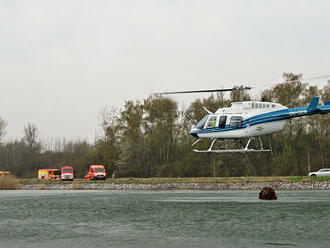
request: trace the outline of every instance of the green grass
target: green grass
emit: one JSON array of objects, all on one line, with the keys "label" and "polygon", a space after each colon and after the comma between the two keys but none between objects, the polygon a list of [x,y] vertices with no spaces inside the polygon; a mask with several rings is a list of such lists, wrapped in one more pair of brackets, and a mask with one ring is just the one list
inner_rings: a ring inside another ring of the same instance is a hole
[{"label": "green grass", "polygon": [[310,181],[319,182],[330,181],[330,177],[312,177],[311,176]]},{"label": "green grass", "polygon": [[27,179],[20,179],[18,183],[25,184],[73,184],[88,184],[93,183],[100,184],[104,183],[127,184],[154,184],[177,183],[250,183],[277,182],[286,182],[290,183],[307,182],[319,182],[330,181],[330,177],[312,177],[314,178],[303,176],[292,176],[288,177],[220,177],[212,178],[214,177],[192,178],[121,178],[101,180],[94,180],[76,179],[72,182],[73,181],[65,181],[55,180],[47,181],[49,180]]}]

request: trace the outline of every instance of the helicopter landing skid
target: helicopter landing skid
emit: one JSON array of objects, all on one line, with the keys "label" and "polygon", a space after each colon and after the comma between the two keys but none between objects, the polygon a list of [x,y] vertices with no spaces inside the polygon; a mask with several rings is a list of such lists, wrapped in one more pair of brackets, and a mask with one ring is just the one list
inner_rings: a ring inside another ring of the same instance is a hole
[{"label": "helicopter landing skid", "polygon": [[212,150],[212,148],[217,139],[214,139],[211,144],[208,150],[199,150],[195,149],[193,150],[194,152],[203,153],[240,153],[259,152],[271,152],[271,149],[264,149],[260,138],[259,139],[260,145],[260,149],[253,149],[249,148],[250,141],[256,138],[250,138],[247,143],[246,147],[243,149],[234,149],[216,150]]}]

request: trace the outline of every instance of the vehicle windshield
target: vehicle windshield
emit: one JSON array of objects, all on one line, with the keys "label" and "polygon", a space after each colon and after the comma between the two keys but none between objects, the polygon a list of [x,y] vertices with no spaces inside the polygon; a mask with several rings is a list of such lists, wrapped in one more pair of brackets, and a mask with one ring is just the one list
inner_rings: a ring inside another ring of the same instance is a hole
[{"label": "vehicle windshield", "polygon": [[210,116],[210,117],[207,124],[206,128],[215,128],[216,122],[217,117],[215,116]]},{"label": "vehicle windshield", "polygon": [[72,173],[74,171],[71,169],[63,169],[63,171],[62,169],[63,173]]},{"label": "vehicle windshield", "polygon": [[104,169],[102,168],[95,168],[94,171],[97,172],[104,172]]},{"label": "vehicle windshield", "polygon": [[208,116],[205,116],[196,126],[197,129],[203,129],[204,126],[208,118]]}]

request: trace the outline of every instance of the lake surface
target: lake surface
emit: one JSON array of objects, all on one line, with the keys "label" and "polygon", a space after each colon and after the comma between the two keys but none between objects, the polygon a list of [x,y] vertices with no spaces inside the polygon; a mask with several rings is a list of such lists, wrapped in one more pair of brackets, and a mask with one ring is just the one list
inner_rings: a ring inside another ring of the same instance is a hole
[{"label": "lake surface", "polygon": [[264,201],[258,200],[258,191],[173,191],[169,192],[113,191],[0,191],[0,248],[23,247],[57,247],[163,247],[330,247],[330,191],[278,191],[278,201]]}]

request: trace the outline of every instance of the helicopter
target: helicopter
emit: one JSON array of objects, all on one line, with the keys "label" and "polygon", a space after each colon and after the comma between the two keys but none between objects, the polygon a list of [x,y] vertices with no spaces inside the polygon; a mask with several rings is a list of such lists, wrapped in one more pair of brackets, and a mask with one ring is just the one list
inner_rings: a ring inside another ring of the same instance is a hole
[{"label": "helicopter", "polygon": [[[326,114],[330,112],[330,101],[325,101],[323,105],[318,105],[320,97],[314,97],[308,106],[303,107],[289,108],[278,103],[262,101],[249,101],[233,102],[230,107],[224,108],[220,108],[214,113],[203,107],[208,114],[196,125],[191,128],[190,134],[197,139],[191,146],[195,145],[199,142],[206,139],[212,139],[210,147],[206,150],[200,150],[194,149],[193,152],[208,153],[237,153],[260,152],[271,152],[271,148],[265,150],[260,137],[281,131],[285,126],[288,120],[299,117],[320,114]],[[252,87],[233,87],[235,88],[204,90],[182,91],[158,93],[162,95],[194,93],[213,92],[239,91],[250,90]],[[229,149],[225,140],[232,139],[244,139],[249,138],[244,148],[237,149]],[[212,149],[216,141],[225,141],[225,149]],[[252,141],[258,139],[260,144],[256,149],[250,146]]]}]

